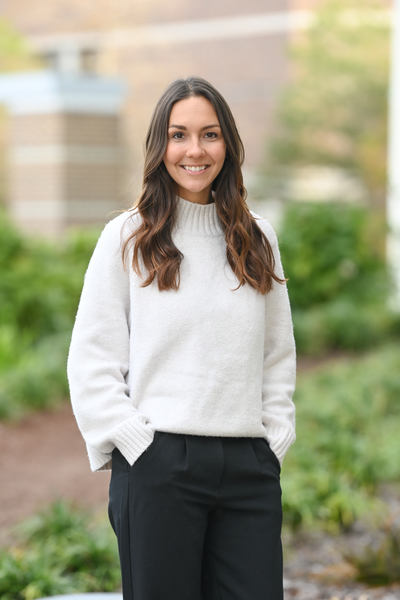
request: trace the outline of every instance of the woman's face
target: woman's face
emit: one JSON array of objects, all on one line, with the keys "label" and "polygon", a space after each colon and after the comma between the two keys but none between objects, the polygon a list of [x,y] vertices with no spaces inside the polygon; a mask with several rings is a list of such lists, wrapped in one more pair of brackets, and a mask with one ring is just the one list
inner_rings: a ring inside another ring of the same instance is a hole
[{"label": "woman's face", "polygon": [[169,122],[167,147],[164,157],[164,163],[168,172],[177,185],[179,196],[194,203],[205,204],[209,202],[212,184],[222,168],[226,154],[226,146],[215,110],[208,100],[201,96],[199,97],[190,97],[175,103],[172,109]]}]

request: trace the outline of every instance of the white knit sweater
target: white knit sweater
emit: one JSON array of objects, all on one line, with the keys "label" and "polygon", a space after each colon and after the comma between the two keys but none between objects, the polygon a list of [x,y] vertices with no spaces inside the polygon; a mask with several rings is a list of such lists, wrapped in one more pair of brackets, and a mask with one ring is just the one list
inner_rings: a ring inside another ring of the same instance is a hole
[{"label": "white knit sweater", "polygon": [[[174,243],[185,256],[181,263],[179,289],[160,292],[155,281],[149,287],[141,287],[142,280],[134,273],[129,258],[124,271],[121,256],[121,237],[131,228],[136,228],[140,215],[125,212],[107,224],[98,242],[87,271],[72,338],[68,362],[68,373],[73,411],[86,442],[92,471],[109,468],[112,451],[116,446],[132,465],[152,442],[154,431],[210,436],[265,437],[281,463],[288,448],[294,441],[294,406],[291,399],[295,383],[295,351],[291,316],[286,286],[275,282],[270,293],[262,295],[247,284],[235,290],[238,283],[226,259],[226,244],[214,204],[200,205],[178,198],[176,223],[173,232]],[[254,215],[272,245],[276,261],[276,273],[283,277],[276,237],[271,225]]]}]

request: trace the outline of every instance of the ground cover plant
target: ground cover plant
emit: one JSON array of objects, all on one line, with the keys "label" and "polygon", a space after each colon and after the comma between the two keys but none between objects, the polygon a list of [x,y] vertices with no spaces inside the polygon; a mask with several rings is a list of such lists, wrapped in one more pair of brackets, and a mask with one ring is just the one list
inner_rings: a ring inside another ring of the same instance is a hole
[{"label": "ground cover plant", "polygon": [[360,542],[354,547],[350,546],[343,552],[345,559],[357,569],[357,579],[371,585],[386,585],[400,580],[400,519],[398,515],[387,519],[380,527],[367,531],[366,535],[361,536]]},{"label": "ground cover plant", "polygon": [[109,525],[104,517],[91,516],[85,511],[66,502],[60,501],[24,523],[19,533],[19,545],[0,551],[0,600],[28,600],[60,594],[95,592],[109,592],[118,590],[120,586],[120,572],[116,539]]},{"label": "ground cover plant", "polygon": [[344,357],[310,372],[300,373],[295,398],[297,413],[297,442],[285,459],[282,479],[284,512],[287,524],[291,527],[321,525],[333,529],[350,527],[354,521],[367,512],[378,508],[378,502],[375,498],[377,490],[382,483],[399,481],[400,475],[400,439],[398,434],[400,427],[400,406],[398,400],[400,396],[400,349],[398,345],[384,347],[361,356]]}]

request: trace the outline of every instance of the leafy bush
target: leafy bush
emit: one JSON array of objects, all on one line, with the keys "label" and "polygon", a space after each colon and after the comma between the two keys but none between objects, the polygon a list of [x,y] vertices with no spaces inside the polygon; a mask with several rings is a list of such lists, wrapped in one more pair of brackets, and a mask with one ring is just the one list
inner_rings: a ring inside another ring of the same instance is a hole
[{"label": "leafy bush", "polygon": [[386,481],[396,481],[400,476],[400,440],[398,434],[400,423],[400,406],[398,400],[400,393],[400,349],[396,347],[387,347],[364,357],[338,360],[336,364],[323,367],[314,372],[300,375],[295,396],[297,411],[297,432],[298,440],[286,459],[283,471],[283,483],[285,516],[287,523],[294,527],[303,524],[308,525],[318,522],[347,527],[374,504],[373,494],[379,484]]},{"label": "leafy bush", "polygon": [[19,354],[18,359],[15,363],[3,372],[0,378],[0,419],[16,419],[33,410],[54,406],[68,396],[68,385],[66,373],[66,364],[70,335],[70,331],[46,336],[40,341]]},{"label": "leafy bush", "polygon": [[384,239],[384,230],[378,220],[364,208],[344,204],[340,202],[324,203],[302,203],[290,203],[286,209],[280,235],[280,246],[292,306],[296,340],[299,352],[314,354],[336,349],[364,349],[382,341],[393,333],[395,318],[386,308],[389,289],[389,280],[381,247]]},{"label": "leafy bush", "polygon": [[4,213],[0,212],[0,418],[18,417],[29,409],[45,407],[58,401],[67,395],[66,362],[69,340],[79,300],[84,274],[98,236],[98,231],[73,232],[64,240],[56,244],[25,238],[12,227]]},{"label": "leafy bush", "polygon": [[292,314],[297,348],[299,354],[316,355],[326,354],[333,350],[341,350],[362,351],[371,348],[399,335],[400,315],[391,314],[386,308],[384,304],[380,306],[364,304],[360,304],[346,300],[337,299],[320,306],[312,307],[307,310],[293,310]]},{"label": "leafy bush", "polygon": [[120,586],[120,572],[116,540],[109,524],[89,516],[87,513],[65,502],[58,502],[22,525],[22,541],[20,546],[3,550],[0,555],[0,600],[33,600],[40,597],[60,594],[101,591],[105,592],[114,591]]},{"label": "leafy bush", "polygon": [[76,232],[70,235],[64,242],[53,244],[22,237],[12,226],[3,213],[0,213],[0,324],[15,328],[17,332],[29,337],[34,342],[46,335],[71,328],[76,311],[83,280],[83,276],[98,236],[98,231]]},{"label": "leafy bush", "polygon": [[358,302],[380,302],[385,299],[388,288],[384,260],[380,247],[380,241],[372,236],[369,214],[365,208],[345,204],[341,202],[321,203],[298,202],[287,205],[280,234],[280,243],[282,256],[289,281],[291,301],[294,309],[307,309],[316,305],[320,305],[338,297]]}]

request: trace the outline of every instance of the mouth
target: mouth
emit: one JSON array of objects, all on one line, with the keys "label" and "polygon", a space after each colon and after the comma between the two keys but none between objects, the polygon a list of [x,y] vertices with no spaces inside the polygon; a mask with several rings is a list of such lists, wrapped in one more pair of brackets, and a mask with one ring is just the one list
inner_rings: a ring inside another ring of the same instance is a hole
[{"label": "mouth", "polygon": [[203,172],[207,169],[208,169],[210,165],[201,165],[197,166],[185,165],[179,165],[186,171],[192,173],[196,173]]}]

